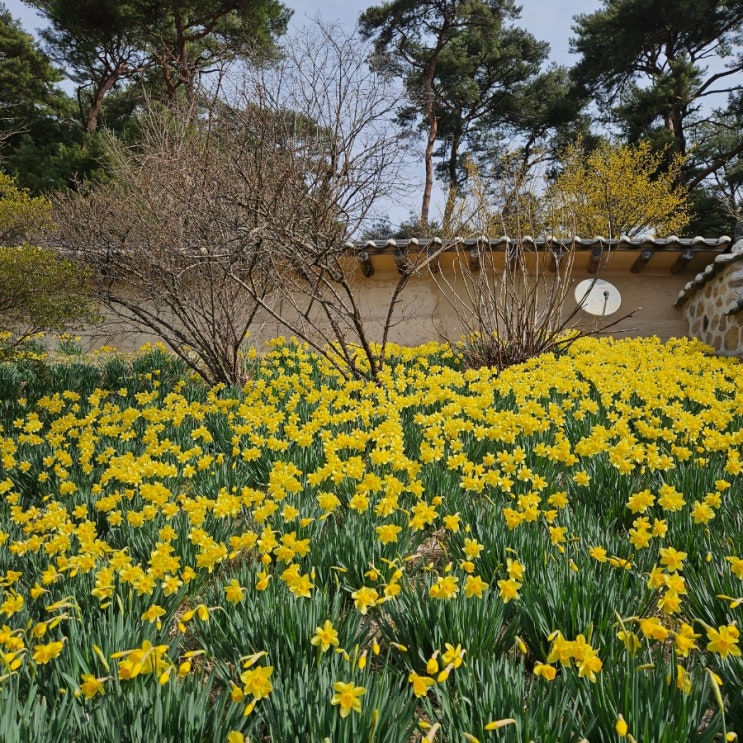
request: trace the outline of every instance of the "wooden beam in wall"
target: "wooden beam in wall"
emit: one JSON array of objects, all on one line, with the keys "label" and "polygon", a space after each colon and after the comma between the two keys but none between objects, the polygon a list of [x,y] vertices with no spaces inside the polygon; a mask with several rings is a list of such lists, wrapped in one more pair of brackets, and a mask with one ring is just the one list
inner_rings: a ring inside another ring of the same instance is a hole
[{"label": "wooden beam in wall", "polygon": [[672,266],[670,270],[672,274],[679,274],[694,256],[695,252],[692,248],[686,248],[679,256]]},{"label": "wooden beam in wall", "polygon": [[550,270],[553,273],[557,273],[560,263],[567,251],[561,247],[557,248],[553,248],[551,251]]},{"label": "wooden beam in wall", "polygon": [[603,250],[600,246],[592,249],[591,253],[591,257],[587,267],[587,271],[592,274],[596,274],[598,270]]},{"label": "wooden beam in wall", "polygon": [[472,273],[480,272],[481,264],[480,251],[478,247],[471,247],[468,252],[468,262],[469,268]]},{"label": "wooden beam in wall", "polygon": [[426,247],[426,251],[429,258],[430,259],[428,265],[431,272],[436,274],[440,272],[440,244],[432,243]]},{"label": "wooden beam in wall", "polygon": [[632,273],[638,273],[642,271],[654,255],[654,249],[647,248],[642,250],[633,264],[630,269]]},{"label": "wooden beam in wall", "polygon": [[398,247],[394,255],[396,264],[398,271],[402,275],[408,275],[411,271],[411,267],[407,257],[406,253],[403,249]]},{"label": "wooden beam in wall", "polygon": [[357,256],[364,276],[369,277],[374,276],[374,268],[369,255],[368,251],[362,251],[357,254]]}]

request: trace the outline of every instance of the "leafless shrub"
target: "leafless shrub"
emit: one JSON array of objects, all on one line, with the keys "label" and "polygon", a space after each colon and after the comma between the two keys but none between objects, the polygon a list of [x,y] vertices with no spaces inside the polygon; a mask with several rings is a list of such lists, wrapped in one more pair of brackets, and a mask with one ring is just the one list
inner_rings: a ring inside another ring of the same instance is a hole
[{"label": "leafless shrub", "polygon": [[[461,234],[477,235],[476,240],[453,240],[451,248],[454,252],[451,275],[444,270],[431,274],[454,313],[463,336],[455,343],[463,354],[465,364],[472,367],[493,366],[501,369],[524,361],[542,353],[564,350],[580,336],[603,332],[620,321],[586,320],[580,310],[581,301],[571,309],[573,302],[572,274],[575,254],[575,237],[559,240],[551,238],[541,240],[549,245],[548,249],[539,249],[533,235],[538,235],[543,228],[539,223],[537,173],[529,166],[521,167],[517,157],[504,162],[498,182],[500,193],[493,194],[474,167],[469,174],[473,186],[469,197],[460,201],[454,228]],[[499,228],[503,237],[492,242],[487,236]]]},{"label": "leafless shrub", "polygon": [[126,147],[112,138],[109,143],[113,180],[90,186],[57,202],[56,217],[61,228],[56,236],[64,249],[94,269],[96,297],[117,317],[131,327],[157,335],[209,383],[239,383],[245,377],[240,349],[260,304],[225,276],[250,277],[263,299],[269,296],[272,283],[265,269],[263,242],[264,231],[250,213],[235,214],[233,204],[225,202],[225,194],[234,194],[234,186],[224,168],[224,157],[210,142],[208,127],[192,126],[190,116],[154,108],[144,114],[141,121],[142,139],[135,147]]}]

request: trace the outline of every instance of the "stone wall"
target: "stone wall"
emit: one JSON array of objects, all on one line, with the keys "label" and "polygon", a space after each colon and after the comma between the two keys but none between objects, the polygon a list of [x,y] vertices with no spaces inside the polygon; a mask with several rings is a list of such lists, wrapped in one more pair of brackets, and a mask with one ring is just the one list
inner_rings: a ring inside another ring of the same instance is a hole
[{"label": "stone wall", "polygon": [[739,239],[733,246],[731,252],[719,256],[701,273],[685,286],[675,304],[680,307],[686,322],[687,335],[694,337],[711,346],[722,355],[743,357],[743,239]]}]

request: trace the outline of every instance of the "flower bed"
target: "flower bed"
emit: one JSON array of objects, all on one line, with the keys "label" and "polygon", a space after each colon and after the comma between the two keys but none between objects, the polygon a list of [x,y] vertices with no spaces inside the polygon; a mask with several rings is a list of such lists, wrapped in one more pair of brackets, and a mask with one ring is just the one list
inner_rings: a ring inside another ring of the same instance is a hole
[{"label": "flower bed", "polygon": [[114,729],[131,741],[410,741],[714,740],[743,733],[743,670],[738,631],[743,604],[743,366],[691,341],[583,339],[561,358],[547,355],[506,371],[462,370],[453,352],[437,345],[395,350],[378,385],[344,380],[304,349],[276,340],[243,390],[203,389],[159,349],[128,364],[114,359],[94,373],[83,364],[32,383],[5,364],[0,383],[0,724],[6,741],[100,740]]}]

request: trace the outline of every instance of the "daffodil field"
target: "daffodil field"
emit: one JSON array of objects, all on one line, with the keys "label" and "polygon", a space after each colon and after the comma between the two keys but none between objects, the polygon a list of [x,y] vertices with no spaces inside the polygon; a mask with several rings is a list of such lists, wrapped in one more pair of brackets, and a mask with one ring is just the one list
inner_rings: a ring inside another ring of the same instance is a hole
[{"label": "daffodil field", "polygon": [[465,369],[454,351],[441,345],[394,349],[378,382],[346,381],[310,351],[280,339],[254,361],[244,389],[205,388],[161,348],[149,349],[130,362],[113,355],[53,364],[41,361],[0,364],[0,741],[51,741],[397,742],[418,741],[718,741],[743,736],[743,668],[739,636],[743,604],[743,366],[693,341],[580,339],[562,356],[546,355],[504,371]]}]

